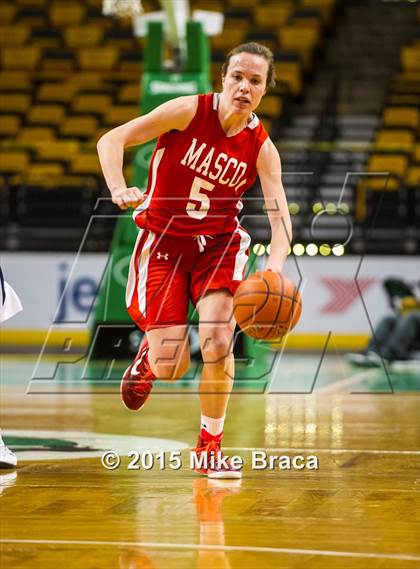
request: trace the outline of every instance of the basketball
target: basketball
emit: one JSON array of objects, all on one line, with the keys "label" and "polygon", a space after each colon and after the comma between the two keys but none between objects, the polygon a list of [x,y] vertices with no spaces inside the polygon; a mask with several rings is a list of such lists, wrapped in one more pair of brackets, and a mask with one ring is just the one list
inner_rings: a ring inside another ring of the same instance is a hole
[{"label": "basketball", "polygon": [[233,311],[236,320],[241,329],[248,335],[254,338],[269,340],[280,338],[295,327],[300,318],[302,307],[301,295],[292,282],[283,275],[273,271],[257,272],[242,282],[237,289],[233,299],[234,307]]}]

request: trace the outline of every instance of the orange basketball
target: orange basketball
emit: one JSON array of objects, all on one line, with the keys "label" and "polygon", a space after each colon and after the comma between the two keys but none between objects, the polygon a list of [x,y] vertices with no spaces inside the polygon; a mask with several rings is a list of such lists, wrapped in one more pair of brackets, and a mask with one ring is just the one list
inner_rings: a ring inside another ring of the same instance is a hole
[{"label": "orange basketball", "polygon": [[237,289],[233,299],[234,307],[234,315],[237,323],[244,332],[253,338],[269,340],[279,338],[294,328],[300,318],[302,307],[301,295],[292,282],[283,275],[273,271],[257,272],[242,282]]}]

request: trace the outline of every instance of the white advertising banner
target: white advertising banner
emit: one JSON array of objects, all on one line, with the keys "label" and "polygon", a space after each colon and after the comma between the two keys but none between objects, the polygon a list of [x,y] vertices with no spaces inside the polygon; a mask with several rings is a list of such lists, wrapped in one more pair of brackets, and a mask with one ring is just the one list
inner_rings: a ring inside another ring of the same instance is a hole
[{"label": "white advertising banner", "polygon": [[10,253],[1,255],[0,262],[4,275],[5,280],[13,287],[22,302],[23,310],[17,315],[1,325],[6,329],[19,329],[46,330],[55,322],[84,322],[91,312],[91,308],[96,296],[98,287],[107,262],[108,256],[103,254],[84,254],[79,256],[69,253]]},{"label": "white advertising banner", "polygon": [[352,256],[334,257],[296,257],[296,264],[293,258],[288,259],[285,272],[296,284],[302,276],[301,288],[303,304],[301,320],[294,331],[304,333],[322,333],[329,332],[347,334],[360,334],[371,333],[370,321],[373,326],[385,314],[391,311],[389,301],[383,285],[384,279],[393,277],[403,280],[415,288],[420,284],[420,263],[418,258],[405,256]]},{"label": "white advertising banner", "polygon": [[[416,257],[343,256],[322,258],[301,257],[288,259],[285,272],[296,284],[302,276],[301,289],[303,300],[303,310],[301,320],[294,332],[312,334],[331,332],[346,334],[365,334],[370,332],[369,319],[373,325],[390,309],[382,283],[385,278],[396,277],[416,285],[420,282],[420,263]],[[53,322],[67,322],[84,323],[89,316],[108,258],[107,254],[83,254],[76,259],[76,255],[63,253],[8,253],[0,256],[5,278],[18,294],[23,304],[23,311],[2,325],[6,329],[47,330]]]}]

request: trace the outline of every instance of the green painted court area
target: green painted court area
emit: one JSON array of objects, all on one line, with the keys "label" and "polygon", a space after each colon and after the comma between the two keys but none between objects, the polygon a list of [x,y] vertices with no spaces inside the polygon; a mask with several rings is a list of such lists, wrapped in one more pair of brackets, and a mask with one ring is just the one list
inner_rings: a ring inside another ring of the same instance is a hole
[{"label": "green painted court area", "polygon": [[[420,391],[420,365],[415,363],[395,368],[355,368],[346,363],[343,355],[339,353],[314,354],[282,353],[263,347],[255,357],[237,361],[236,366],[234,391],[248,393],[271,393],[288,394],[331,393],[338,391],[352,393],[384,393]],[[26,387],[27,393],[52,393],[65,391],[86,392],[118,393],[120,378],[129,362],[124,360],[105,361],[99,360],[87,363],[82,357],[78,361],[64,362],[52,355],[45,356],[38,362],[38,355],[3,355],[0,361],[3,387]],[[193,361],[187,374],[183,379],[176,382],[157,381],[155,388],[161,393],[196,392],[201,370],[201,362]]]}]

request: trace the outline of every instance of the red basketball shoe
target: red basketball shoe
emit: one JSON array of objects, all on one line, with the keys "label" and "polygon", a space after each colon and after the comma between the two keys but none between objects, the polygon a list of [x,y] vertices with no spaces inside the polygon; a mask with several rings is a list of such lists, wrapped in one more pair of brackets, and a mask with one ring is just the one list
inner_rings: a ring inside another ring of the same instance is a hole
[{"label": "red basketball shoe", "polygon": [[152,389],[153,382],[156,378],[151,369],[148,359],[149,344],[145,339],[143,344],[134,360],[125,371],[121,380],[120,389],[121,397],[124,404],[129,410],[138,410],[144,405]]},{"label": "red basketball shoe", "polygon": [[214,479],[228,478],[237,479],[242,477],[242,467],[233,465],[230,458],[224,456],[220,448],[220,443],[213,440],[209,442],[204,441],[199,435],[196,448],[191,451],[195,454],[195,472],[205,475],[209,478]]}]

